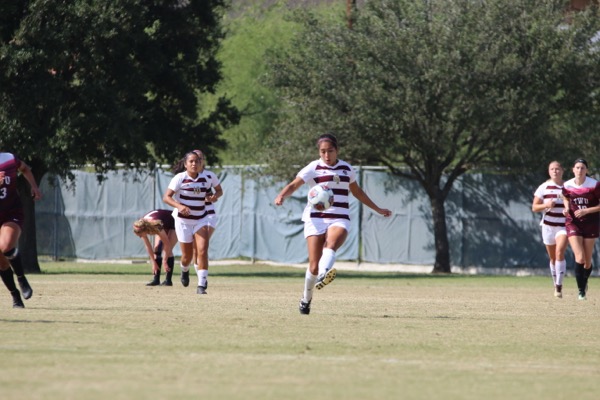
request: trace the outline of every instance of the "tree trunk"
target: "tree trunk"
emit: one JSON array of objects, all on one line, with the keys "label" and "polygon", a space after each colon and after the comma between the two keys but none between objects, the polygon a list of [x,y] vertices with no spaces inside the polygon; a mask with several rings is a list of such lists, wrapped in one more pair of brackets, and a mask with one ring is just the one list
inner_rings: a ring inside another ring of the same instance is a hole
[{"label": "tree trunk", "polygon": [[445,208],[444,201],[444,197],[440,194],[437,195],[430,198],[433,222],[433,226],[435,246],[435,261],[432,273],[451,273],[450,257]]},{"label": "tree trunk", "polygon": [[19,176],[18,181],[18,190],[23,205],[24,213],[24,222],[21,235],[19,241],[19,251],[21,256],[23,267],[26,273],[40,273],[41,271],[38,261],[37,252],[36,224],[35,219],[35,206],[34,201],[31,195],[31,188],[24,177]]}]

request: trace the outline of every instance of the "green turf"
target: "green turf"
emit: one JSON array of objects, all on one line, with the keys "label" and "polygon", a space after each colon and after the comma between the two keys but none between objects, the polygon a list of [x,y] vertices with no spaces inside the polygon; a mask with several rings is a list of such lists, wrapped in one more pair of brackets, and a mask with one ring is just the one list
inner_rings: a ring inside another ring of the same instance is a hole
[{"label": "green turf", "polygon": [[174,287],[147,287],[149,265],[106,265],[42,263],[43,274],[29,275],[35,293],[23,309],[12,309],[8,292],[0,291],[0,399],[430,399],[597,399],[600,392],[600,347],[597,336],[600,331],[600,281],[592,278],[587,302],[577,301],[574,278],[566,278],[564,299],[554,299],[549,277],[492,277],[408,275],[397,273],[364,273],[340,271],[336,280],[314,296],[312,314],[301,316],[296,307],[302,291],[304,272],[299,269],[257,265],[211,267],[207,296],[195,295],[196,278],[192,276],[190,288],[183,288],[176,277]]}]

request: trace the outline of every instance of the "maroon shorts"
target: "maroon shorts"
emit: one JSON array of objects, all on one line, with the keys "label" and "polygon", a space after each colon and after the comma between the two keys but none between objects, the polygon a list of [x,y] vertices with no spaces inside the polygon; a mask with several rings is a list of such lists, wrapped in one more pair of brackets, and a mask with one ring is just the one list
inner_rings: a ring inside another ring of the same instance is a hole
[{"label": "maroon shorts", "polygon": [[12,222],[16,224],[21,228],[22,228],[24,220],[24,213],[22,208],[16,208],[10,210],[4,211],[0,211],[0,226],[1,226],[7,223]]},{"label": "maroon shorts", "polygon": [[567,237],[576,236],[580,236],[584,238],[598,238],[600,235],[600,224],[596,221],[587,222],[583,223],[582,222],[576,223],[571,222],[567,221],[566,225]]}]

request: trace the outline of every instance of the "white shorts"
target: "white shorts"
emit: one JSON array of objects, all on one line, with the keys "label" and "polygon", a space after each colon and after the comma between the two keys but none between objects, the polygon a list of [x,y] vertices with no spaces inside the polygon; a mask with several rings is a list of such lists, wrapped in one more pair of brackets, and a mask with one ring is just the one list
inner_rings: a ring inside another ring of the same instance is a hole
[{"label": "white shorts", "polygon": [[184,243],[193,243],[193,235],[199,230],[205,226],[209,226],[215,229],[218,221],[218,217],[213,214],[206,216],[195,223],[191,224],[187,223],[182,223],[179,218],[175,218],[175,229],[177,237],[179,242]]},{"label": "white shorts", "polygon": [[544,224],[542,226],[542,238],[545,245],[556,245],[556,238],[560,235],[567,235],[566,228],[563,226],[552,226]]},{"label": "white shorts", "polygon": [[350,225],[350,221],[342,218],[334,219],[315,218],[311,218],[304,223],[304,238],[311,236],[321,235],[326,233],[328,228],[332,226],[338,226],[343,228],[347,231],[349,231]]}]

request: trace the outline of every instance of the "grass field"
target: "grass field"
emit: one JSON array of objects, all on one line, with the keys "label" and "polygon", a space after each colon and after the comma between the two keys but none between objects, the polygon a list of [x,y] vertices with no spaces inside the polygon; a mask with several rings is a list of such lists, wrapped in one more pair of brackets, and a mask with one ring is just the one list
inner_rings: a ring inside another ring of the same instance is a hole
[{"label": "grass field", "polygon": [[297,305],[302,289],[304,270],[260,265],[212,266],[207,296],[195,295],[195,276],[188,288],[182,288],[177,274],[174,287],[145,287],[150,277],[148,265],[103,265],[42,263],[43,274],[29,275],[35,293],[23,309],[12,309],[10,296],[3,287],[0,293],[0,399],[430,399],[597,399],[600,395],[600,280],[591,278],[588,301],[577,301],[574,278],[566,278],[564,299],[554,299],[549,277],[494,277],[409,275],[397,273],[365,273],[340,271],[335,282],[315,294],[311,316],[299,315]]}]

